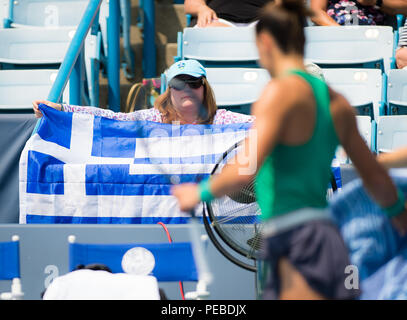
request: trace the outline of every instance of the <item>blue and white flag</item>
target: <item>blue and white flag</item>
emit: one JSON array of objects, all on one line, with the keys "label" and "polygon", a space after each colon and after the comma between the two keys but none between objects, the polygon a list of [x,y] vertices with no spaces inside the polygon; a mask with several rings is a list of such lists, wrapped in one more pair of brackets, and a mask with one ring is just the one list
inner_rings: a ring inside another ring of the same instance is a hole
[{"label": "blue and white flag", "polygon": [[[251,125],[247,123],[224,125],[174,125],[143,121],[123,121],[79,113],[66,113],[41,105],[43,116],[37,131],[27,142],[20,159],[20,223],[158,223],[186,223],[189,215],[179,211],[176,199],[170,193],[171,183],[198,182],[208,176],[222,153],[234,144],[246,136]],[[203,210],[196,209],[199,215]]]}]

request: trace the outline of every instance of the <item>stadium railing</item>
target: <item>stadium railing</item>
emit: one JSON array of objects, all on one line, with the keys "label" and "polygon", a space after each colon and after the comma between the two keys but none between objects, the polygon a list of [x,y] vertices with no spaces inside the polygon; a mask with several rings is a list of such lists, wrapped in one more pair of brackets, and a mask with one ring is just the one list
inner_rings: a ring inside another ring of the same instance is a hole
[{"label": "stadium railing", "polygon": [[177,61],[184,59],[195,59],[199,61],[206,67],[259,67],[257,62],[259,58],[257,48],[255,42],[255,32],[253,27],[210,28],[189,28],[189,27],[178,33],[177,44],[177,56],[173,58]]},{"label": "stadium railing", "polygon": [[[0,70],[0,110],[11,112],[21,112],[32,113],[32,102],[40,97],[46,97],[51,89],[53,82],[56,78],[57,74],[57,70],[53,69],[32,69],[30,70]],[[68,101],[69,97],[69,85],[64,91],[63,97],[64,101]]]},{"label": "stadium railing", "polygon": [[395,63],[394,52],[396,44],[395,35],[391,26],[340,26],[336,27],[310,26],[305,28],[306,43],[305,46],[305,58],[315,63],[324,68],[377,68],[382,70],[382,72],[387,72],[391,69],[395,68]]},{"label": "stadium railing", "polygon": [[386,97],[385,93],[386,87],[386,77],[384,77],[379,69],[373,69],[333,68],[323,69],[323,74],[326,81],[332,88],[345,96],[352,106],[354,106],[359,115],[367,115],[374,119],[381,115],[385,115],[385,105]]},{"label": "stadium railing", "polygon": [[382,116],[378,119],[377,124],[377,150],[380,154],[380,152],[388,152],[396,149],[402,147],[407,146],[407,115],[388,115],[386,116]]}]

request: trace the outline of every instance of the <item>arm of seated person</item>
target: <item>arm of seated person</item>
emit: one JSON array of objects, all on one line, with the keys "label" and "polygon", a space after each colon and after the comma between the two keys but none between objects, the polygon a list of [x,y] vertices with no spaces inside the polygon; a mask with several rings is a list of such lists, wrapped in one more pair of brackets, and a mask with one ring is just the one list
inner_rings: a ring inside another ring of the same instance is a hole
[{"label": "arm of seated person", "polygon": [[218,18],[214,10],[213,10],[208,6],[206,4],[205,0],[185,0],[184,5],[184,10],[186,14],[190,14],[196,16],[197,16],[197,26],[200,27],[205,27],[209,25],[213,20],[217,20]]},{"label": "arm of seated person", "polygon": [[396,50],[395,56],[396,60],[397,68],[400,69],[407,67],[407,47],[401,47]]},{"label": "arm of seated person", "polygon": [[383,1],[380,7],[382,11],[386,13],[386,14],[393,15],[400,14],[407,15],[407,0],[383,0]]}]

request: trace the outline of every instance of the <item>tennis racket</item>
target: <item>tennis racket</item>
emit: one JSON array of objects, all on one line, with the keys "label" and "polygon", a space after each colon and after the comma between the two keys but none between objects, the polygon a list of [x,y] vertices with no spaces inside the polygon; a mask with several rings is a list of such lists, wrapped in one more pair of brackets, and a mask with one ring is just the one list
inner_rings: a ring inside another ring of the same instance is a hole
[{"label": "tennis racket", "polygon": [[[205,227],[209,237],[220,252],[231,261],[241,267],[250,271],[257,272],[256,260],[258,260],[262,246],[262,236],[261,234],[263,226],[260,222],[260,209],[256,201],[255,188],[255,182],[254,179],[239,191],[216,199],[205,205],[204,218]],[[220,173],[225,165],[239,153],[243,149],[244,143],[244,139],[229,148],[218,160],[211,173],[214,176]],[[238,254],[245,258],[244,260],[237,258],[222,246],[221,241]],[[331,171],[331,188],[334,193],[337,189],[337,184],[333,173]],[[253,264],[247,263],[247,259],[254,260]],[[217,238],[221,238],[220,242]]]},{"label": "tennis racket", "polygon": [[[259,220],[260,212],[256,199],[254,188],[254,180],[237,192],[215,199],[209,203],[206,203],[204,213],[204,224],[209,237],[219,251],[229,260],[239,266],[247,270],[255,272],[257,269],[254,262],[258,259],[261,243],[261,231],[262,225]],[[239,153],[242,149],[244,144],[244,139],[227,149],[218,160],[213,169],[210,175],[216,175],[220,173],[225,165]],[[225,248],[217,238],[218,238],[242,257],[238,258]],[[254,260],[253,264],[249,263],[246,259]]]}]

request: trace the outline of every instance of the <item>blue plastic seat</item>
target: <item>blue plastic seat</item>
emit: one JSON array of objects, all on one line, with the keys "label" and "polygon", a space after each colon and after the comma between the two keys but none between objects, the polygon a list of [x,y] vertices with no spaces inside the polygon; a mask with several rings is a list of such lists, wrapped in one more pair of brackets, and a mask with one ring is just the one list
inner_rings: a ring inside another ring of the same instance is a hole
[{"label": "blue plastic seat", "polygon": [[407,70],[401,69],[390,70],[388,77],[387,96],[388,110],[388,115],[397,115],[401,114],[406,115],[407,113]]},{"label": "blue plastic seat", "polygon": [[186,28],[178,34],[178,57],[175,59],[194,59],[199,60],[205,67],[214,66],[219,67],[223,66],[248,67],[257,67],[257,60],[259,59],[258,52],[255,42],[255,29],[252,27],[234,27],[232,28]]},{"label": "blue plastic seat", "polygon": [[0,242],[0,280],[12,280],[11,288],[11,292],[4,292],[0,294],[0,300],[13,300],[22,299],[23,293],[21,289],[20,272],[20,260],[19,241],[19,237],[15,235],[12,237],[12,241],[6,242]]},{"label": "blue plastic seat", "polygon": [[305,58],[315,63],[324,68],[330,67],[339,68],[347,67],[356,68],[378,68],[386,72],[395,67],[395,62],[393,54],[394,50],[394,36],[392,28],[387,26],[310,26],[305,28],[306,41],[305,48]]},{"label": "blue plastic seat", "polygon": [[0,29],[0,64],[22,65],[34,65],[42,67],[53,65],[58,65],[62,62],[70,42],[75,32],[75,28],[69,27],[64,27],[53,29],[47,29],[45,33],[41,28],[34,28],[14,29]]},{"label": "blue plastic seat", "polygon": [[224,108],[241,113],[250,114],[251,105],[258,99],[262,91],[271,78],[269,74],[265,69],[257,68],[207,68],[207,78],[214,92],[218,107]]},{"label": "blue plastic seat", "polygon": [[323,69],[323,74],[326,81],[332,88],[342,94],[348,100],[351,105],[355,107],[359,115],[367,115],[374,119],[385,113],[385,99],[383,89],[383,82],[385,78],[383,78],[380,70],[376,69],[358,69],[344,68],[338,69],[334,68],[330,69]]},{"label": "blue plastic seat", "polygon": [[[30,110],[32,113],[32,101],[39,99],[46,99],[55,79],[57,75],[58,70],[48,69],[16,70],[0,70],[0,109],[15,110]],[[68,101],[69,97],[69,86],[67,86],[64,92],[63,99],[64,101]]]},{"label": "blue plastic seat", "polygon": [[402,147],[407,146],[407,115],[399,115],[395,116],[383,116],[378,119],[377,126],[377,152],[386,152]]},{"label": "blue plastic seat", "polygon": [[365,141],[367,145],[372,151],[376,151],[375,148],[375,122],[372,122],[370,117],[366,116],[358,115],[356,117],[358,129],[360,134]]},{"label": "blue plastic seat", "polygon": [[[8,26],[14,28],[27,28],[37,27],[41,28],[44,32],[49,32],[45,28],[50,28],[69,27],[76,28],[78,25],[89,2],[86,0],[61,0],[57,1],[53,0],[26,0],[22,1],[12,2],[12,18],[9,17]],[[85,41],[84,56],[85,61],[89,95],[89,105],[99,106],[99,65],[101,60],[102,40],[106,45],[102,47],[107,49],[107,26],[106,19],[108,15],[108,5],[106,1],[102,1],[99,17],[100,29],[102,31],[95,30],[89,33]],[[108,50],[105,50],[106,55]]]}]

